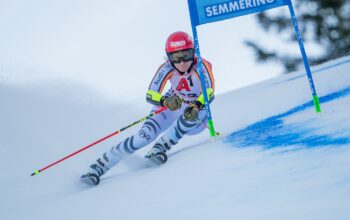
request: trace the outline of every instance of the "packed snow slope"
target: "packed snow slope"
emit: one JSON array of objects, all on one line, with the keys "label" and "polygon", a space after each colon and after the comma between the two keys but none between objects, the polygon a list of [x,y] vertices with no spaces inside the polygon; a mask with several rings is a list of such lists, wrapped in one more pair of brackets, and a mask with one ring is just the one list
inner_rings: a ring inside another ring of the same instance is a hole
[{"label": "packed snow slope", "polygon": [[133,105],[126,103],[116,103],[104,98],[82,85],[60,81],[38,81],[34,83],[20,83],[5,79],[0,79],[0,164],[1,170],[0,193],[0,219],[54,220],[87,219],[192,219],[277,219],[305,220],[316,219],[350,219],[350,56],[312,68],[315,84],[321,103],[322,113],[314,113],[308,81],[303,70],[222,95],[217,96],[212,106],[212,110],[215,126],[222,135],[214,141],[210,140],[207,131],[197,136],[184,138],[182,142],[171,150],[168,163],[158,167],[152,167],[142,157],[149,147],[142,149],[109,172],[98,187],[88,187],[79,181],[79,177],[95,159],[121,139],[137,131],[139,125],[45,171],[37,176],[30,177],[31,173],[108,134],[148,114],[150,107],[146,104]]}]

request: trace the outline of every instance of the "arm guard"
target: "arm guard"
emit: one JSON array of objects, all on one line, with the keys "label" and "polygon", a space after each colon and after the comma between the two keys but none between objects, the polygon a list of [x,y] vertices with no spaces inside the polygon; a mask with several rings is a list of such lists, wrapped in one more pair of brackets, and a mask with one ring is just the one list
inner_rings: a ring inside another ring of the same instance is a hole
[{"label": "arm guard", "polygon": [[151,104],[158,106],[164,106],[163,104],[164,100],[166,97],[167,96],[162,96],[160,93],[150,90],[149,89],[146,95],[146,101]]},{"label": "arm guard", "polygon": [[[211,88],[207,88],[207,94],[209,102],[210,103],[214,100],[215,96],[214,95],[214,90]],[[203,93],[198,97],[197,102],[198,100],[199,104],[200,102],[203,107],[205,103],[204,97],[204,94]]]}]

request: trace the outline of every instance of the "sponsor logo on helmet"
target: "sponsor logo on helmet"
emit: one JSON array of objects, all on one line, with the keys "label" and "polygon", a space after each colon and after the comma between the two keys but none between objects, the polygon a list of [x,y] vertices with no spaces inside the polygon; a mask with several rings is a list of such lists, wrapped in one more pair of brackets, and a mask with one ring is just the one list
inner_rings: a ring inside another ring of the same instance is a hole
[{"label": "sponsor logo on helmet", "polygon": [[172,41],[171,43],[170,41],[170,46],[172,47],[176,47],[174,48],[179,47],[186,45],[186,42],[184,41]]}]

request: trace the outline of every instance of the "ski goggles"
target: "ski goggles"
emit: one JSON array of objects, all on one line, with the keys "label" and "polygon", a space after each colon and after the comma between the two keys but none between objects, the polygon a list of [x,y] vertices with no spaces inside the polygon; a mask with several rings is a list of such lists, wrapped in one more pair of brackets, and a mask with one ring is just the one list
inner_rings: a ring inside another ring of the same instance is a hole
[{"label": "ski goggles", "polygon": [[194,60],[195,50],[193,49],[187,49],[189,50],[184,50],[171,53],[168,54],[169,60],[173,63],[180,64],[178,63],[192,61]]}]

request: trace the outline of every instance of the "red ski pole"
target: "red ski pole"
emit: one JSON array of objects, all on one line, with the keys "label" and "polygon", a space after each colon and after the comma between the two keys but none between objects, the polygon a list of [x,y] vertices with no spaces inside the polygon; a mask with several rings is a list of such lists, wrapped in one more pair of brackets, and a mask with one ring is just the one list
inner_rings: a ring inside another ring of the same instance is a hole
[{"label": "red ski pole", "polygon": [[158,110],[139,120],[134,122],[131,124],[122,128],[121,129],[110,134],[88,145],[84,147],[79,150],[74,152],[59,160],[41,169],[35,171],[30,175],[32,176],[37,175],[47,169],[69,158],[91,147],[113,136],[120,133],[125,130],[131,127],[156,115],[162,112],[168,108],[165,107],[163,107]]}]

